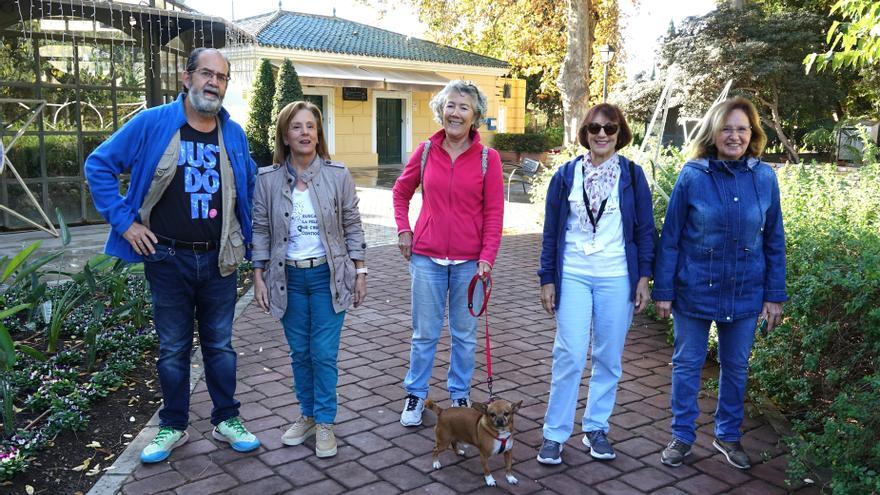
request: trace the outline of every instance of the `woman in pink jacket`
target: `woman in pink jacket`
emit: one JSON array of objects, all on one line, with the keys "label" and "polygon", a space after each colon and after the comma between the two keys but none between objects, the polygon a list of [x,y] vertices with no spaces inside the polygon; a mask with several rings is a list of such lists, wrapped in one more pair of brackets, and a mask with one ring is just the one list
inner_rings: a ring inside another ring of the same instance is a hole
[{"label": "woman in pink jacket", "polygon": [[[467,288],[474,274],[486,275],[491,272],[500,244],[503,219],[503,179],[500,158],[497,152],[481,143],[478,128],[487,110],[486,97],[475,85],[455,79],[429,102],[436,119],[443,127],[415,150],[393,189],[393,199],[401,253],[410,262],[413,330],[409,370],[403,382],[407,393],[400,421],[405,426],[420,425],[437,345],[444,320],[447,295],[449,300],[449,329],[451,337],[450,363],[447,384],[453,406],[468,406],[476,343],[476,319],[470,315],[467,306]],[[422,185],[422,207],[413,232],[409,222],[410,201],[418,185]]]}]

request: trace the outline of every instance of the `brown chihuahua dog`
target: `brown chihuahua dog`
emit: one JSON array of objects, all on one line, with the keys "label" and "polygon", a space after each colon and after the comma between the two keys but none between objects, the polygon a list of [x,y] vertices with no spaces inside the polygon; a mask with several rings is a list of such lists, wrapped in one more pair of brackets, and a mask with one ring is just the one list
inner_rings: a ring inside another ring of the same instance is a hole
[{"label": "brown chihuahua dog", "polygon": [[470,408],[456,407],[444,410],[431,400],[425,401],[425,407],[432,410],[438,416],[435,428],[435,446],[433,450],[433,469],[440,469],[439,456],[447,447],[464,456],[464,451],[458,442],[464,442],[475,446],[479,451],[485,481],[488,486],[496,486],[496,482],[489,470],[488,461],[489,456],[500,453],[504,454],[507,482],[514,485],[519,482],[512,472],[513,423],[514,415],[521,405],[522,401],[512,404],[505,400],[497,399],[487,404],[474,402]]}]

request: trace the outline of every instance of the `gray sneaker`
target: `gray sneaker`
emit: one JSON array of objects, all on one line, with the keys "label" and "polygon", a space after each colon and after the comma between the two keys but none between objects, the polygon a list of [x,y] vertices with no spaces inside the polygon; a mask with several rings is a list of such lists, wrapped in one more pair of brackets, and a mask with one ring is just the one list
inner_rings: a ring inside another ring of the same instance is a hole
[{"label": "gray sneaker", "polygon": [[601,430],[593,430],[585,433],[582,442],[586,447],[590,449],[590,454],[593,458],[601,460],[609,460],[614,459],[616,455],[609,441],[605,432]]},{"label": "gray sneaker", "polygon": [[425,400],[411,394],[406,396],[403,410],[401,414],[400,423],[404,426],[416,426],[422,424],[422,415],[424,408]]},{"label": "gray sneaker", "polygon": [[561,463],[561,452],[564,446],[560,443],[545,438],[537,456],[537,460],[539,463],[551,465],[556,465]]},{"label": "gray sneaker", "polygon": [[685,457],[691,453],[691,445],[684,442],[676,438],[673,438],[661,454],[661,463],[673,467],[677,467],[681,465]]},{"label": "gray sneaker", "polygon": [[717,439],[713,440],[713,446],[724,455],[730,464],[740,469],[749,469],[751,466],[749,457],[739,441],[732,442],[728,442]]}]

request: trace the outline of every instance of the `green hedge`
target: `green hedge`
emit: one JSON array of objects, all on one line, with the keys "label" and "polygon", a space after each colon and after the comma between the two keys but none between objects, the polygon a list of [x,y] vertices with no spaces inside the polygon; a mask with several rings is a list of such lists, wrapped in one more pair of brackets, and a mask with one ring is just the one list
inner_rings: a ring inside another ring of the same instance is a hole
[{"label": "green hedge", "polygon": [[501,133],[497,133],[494,137],[492,146],[496,149],[502,151],[527,152],[533,152],[538,153],[548,150],[548,138],[543,134],[527,133],[523,134]]}]

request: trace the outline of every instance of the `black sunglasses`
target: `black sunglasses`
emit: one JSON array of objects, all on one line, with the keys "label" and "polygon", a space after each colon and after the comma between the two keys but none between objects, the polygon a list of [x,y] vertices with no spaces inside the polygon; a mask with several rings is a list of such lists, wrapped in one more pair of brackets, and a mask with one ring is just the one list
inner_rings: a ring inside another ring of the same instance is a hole
[{"label": "black sunglasses", "polygon": [[599,134],[600,130],[604,130],[606,135],[609,136],[616,134],[619,128],[619,124],[610,123],[603,125],[596,123],[589,123],[587,126],[587,131],[591,134]]}]

